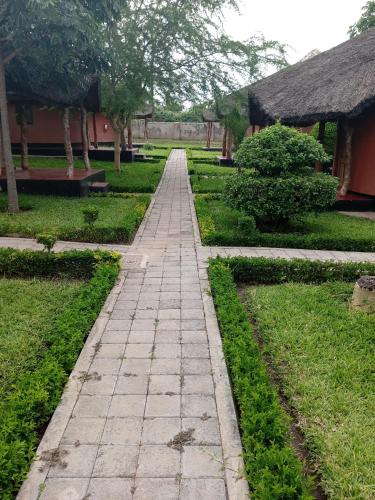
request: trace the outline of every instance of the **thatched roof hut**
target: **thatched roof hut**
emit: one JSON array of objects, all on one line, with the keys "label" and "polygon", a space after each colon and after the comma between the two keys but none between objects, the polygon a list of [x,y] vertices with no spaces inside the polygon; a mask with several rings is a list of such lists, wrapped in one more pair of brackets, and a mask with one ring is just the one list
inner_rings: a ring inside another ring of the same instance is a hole
[{"label": "thatched roof hut", "polygon": [[375,104],[375,27],[362,34],[318,55],[284,69],[248,87],[250,122],[254,125],[264,126],[274,123],[278,120],[287,125],[299,126],[307,126],[320,121],[336,121],[342,118],[352,119],[363,113],[366,109]]}]

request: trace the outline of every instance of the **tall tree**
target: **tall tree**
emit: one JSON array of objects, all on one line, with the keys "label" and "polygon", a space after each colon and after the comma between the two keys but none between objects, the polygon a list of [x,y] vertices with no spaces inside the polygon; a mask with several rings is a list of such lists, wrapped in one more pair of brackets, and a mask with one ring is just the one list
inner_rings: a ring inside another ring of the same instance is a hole
[{"label": "tall tree", "polygon": [[[0,5],[0,107],[3,143],[3,154],[7,176],[8,210],[16,213],[19,209],[14,166],[12,159],[7,104],[5,69],[9,64],[9,70],[19,82],[33,86],[43,82],[59,88],[64,85],[68,87],[80,77],[94,72],[100,59],[100,43],[101,27],[103,23],[112,23],[125,3],[126,0],[56,0],[3,0]],[[17,59],[17,71],[14,63]]]},{"label": "tall tree", "polygon": [[[172,103],[197,102],[205,100],[213,95],[212,82],[218,88],[228,91],[239,86],[239,82],[248,83],[260,77],[265,64],[272,64],[278,66],[285,64],[285,54],[283,46],[274,41],[267,41],[261,36],[254,37],[246,42],[235,41],[226,35],[223,24],[223,8],[230,6],[237,8],[236,0],[191,0],[187,2],[179,0],[129,0],[123,11],[121,21],[107,33],[112,54],[112,61],[109,73],[105,76],[110,82],[104,89],[112,94],[104,99],[104,111],[113,119],[114,110],[116,121],[121,122],[120,115],[129,117],[142,104]],[[128,102],[132,109],[122,100],[122,110],[109,105],[120,99],[128,85],[132,90]],[[138,89],[135,96],[133,89]]]},{"label": "tall tree", "polygon": [[351,38],[358,35],[372,27],[375,27],[375,0],[369,0],[362,8],[362,14],[358,21],[350,26],[348,33]]}]

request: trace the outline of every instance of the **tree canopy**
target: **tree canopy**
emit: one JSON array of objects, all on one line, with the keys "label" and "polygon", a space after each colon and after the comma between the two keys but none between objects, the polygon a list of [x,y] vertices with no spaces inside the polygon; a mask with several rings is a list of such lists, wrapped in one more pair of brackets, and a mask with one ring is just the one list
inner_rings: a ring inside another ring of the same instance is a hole
[{"label": "tree canopy", "polygon": [[363,32],[372,27],[375,27],[375,0],[369,0],[362,8],[362,14],[357,22],[350,26],[348,33],[351,38],[358,35]]}]

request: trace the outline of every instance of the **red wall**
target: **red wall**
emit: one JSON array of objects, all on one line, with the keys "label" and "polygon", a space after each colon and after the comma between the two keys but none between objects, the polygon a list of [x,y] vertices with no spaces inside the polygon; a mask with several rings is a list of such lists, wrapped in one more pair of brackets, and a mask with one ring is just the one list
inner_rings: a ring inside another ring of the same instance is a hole
[{"label": "red wall", "polygon": [[[63,144],[62,110],[56,109],[50,110],[33,107],[33,124],[28,126],[28,137],[29,143],[42,143],[47,144],[56,143]],[[100,114],[96,114],[97,132],[97,138],[98,142],[113,142],[113,131],[108,119]],[[76,110],[72,110],[70,116],[71,138],[72,143],[81,143],[80,120],[80,112]],[[12,143],[20,143],[20,130],[16,120],[14,105],[9,105],[9,113],[11,136]],[[89,113],[89,129],[90,141],[94,141],[93,115]]]},{"label": "red wall", "polygon": [[374,107],[355,121],[355,127],[353,136],[352,153],[352,175],[349,190],[358,193],[368,195],[375,196],[375,107]]}]

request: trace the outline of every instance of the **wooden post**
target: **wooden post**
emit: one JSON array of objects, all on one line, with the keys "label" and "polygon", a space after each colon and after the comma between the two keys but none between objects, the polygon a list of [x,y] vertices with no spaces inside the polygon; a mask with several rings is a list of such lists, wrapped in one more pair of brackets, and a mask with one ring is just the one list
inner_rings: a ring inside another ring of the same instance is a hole
[{"label": "wooden post", "polygon": [[347,194],[349,186],[351,180],[352,162],[352,139],[354,131],[352,125],[348,119],[345,119],[342,124],[343,142],[342,140],[343,149],[344,147],[342,158],[341,156],[342,167],[341,171],[342,173],[340,177],[341,179],[341,186],[339,192],[340,196],[344,196]]},{"label": "wooden post", "polygon": [[95,149],[98,149],[98,142],[97,129],[96,114],[94,111],[93,116],[93,121],[94,139],[94,145]]},{"label": "wooden post", "polygon": [[144,122],[144,138],[147,143],[148,141],[148,119],[149,118],[145,117]]},{"label": "wooden post", "polygon": [[118,131],[120,130],[114,128],[114,132],[115,136],[114,141],[114,158],[115,170],[118,172],[122,171],[121,170],[121,131]]},{"label": "wooden post", "polygon": [[83,159],[85,167],[86,171],[87,170],[91,169],[91,166],[89,156],[89,143],[88,138],[87,115],[87,111],[84,106],[85,105],[81,104],[81,129],[82,149]]},{"label": "wooden post", "polygon": [[228,130],[227,137],[227,152],[226,156],[228,160],[232,159],[232,154],[233,140],[233,136],[232,132]]},{"label": "wooden post", "polygon": [[[324,121],[320,121],[319,123],[319,127],[318,138],[317,137],[318,142],[322,145],[324,145],[325,132],[325,128],[326,124]],[[315,166],[315,171],[318,172],[322,172],[323,170],[323,166],[320,161],[316,161]]]},{"label": "wooden post", "polygon": [[128,149],[132,149],[133,147],[133,141],[132,126],[131,119],[128,119],[127,126],[128,136],[127,145]]},{"label": "wooden post", "polygon": [[224,130],[222,146],[222,156],[225,158],[227,155],[227,140],[228,130],[226,126],[225,125]]},{"label": "wooden post", "polygon": [[68,178],[72,178],[74,174],[74,160],[70,132],[70,111],[68,107],[65,107],[63,113],[63,119],[64,139],[64,143],[67,161],[67,167],[68,165],[67,174]]}]

